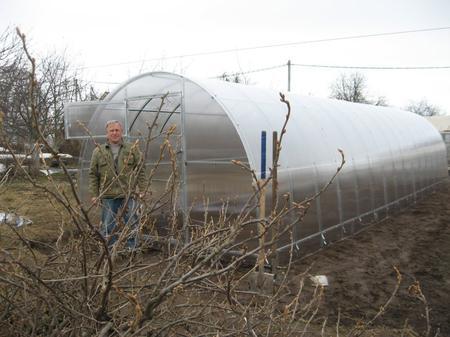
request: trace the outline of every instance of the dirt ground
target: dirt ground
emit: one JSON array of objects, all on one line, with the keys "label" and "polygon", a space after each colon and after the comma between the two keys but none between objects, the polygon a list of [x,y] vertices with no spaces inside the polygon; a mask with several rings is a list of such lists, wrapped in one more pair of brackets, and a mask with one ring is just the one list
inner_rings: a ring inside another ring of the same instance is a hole
[{"label": "dirt ground", "polygon": [[450,336],[450,177],[433,192],[415,204],[374,225],[352,237],[337,243],[315,254],[295,263],[295,272],[300,273],[310,266],[312,275],[324,275],[328,277],[329,285],[326,289],[323,307],[324,312],[331,321],[336,321],[340,309],[340,321],[345,327],[354,324],[357,319],[370,320],[386,302],[394,290],[397,280],[397,275],[393,267],[397,267],[402,276],[399,290],[382,317],[375,321],[375,326],[391,329],[400,329],[407,325],[422,336],[426,336],[427,326],[424,303],[420,301],[410,287],[417,280],[430,310],[429,314],[431,328],[429,336],[435,336],[440,331],[439,336]]}]

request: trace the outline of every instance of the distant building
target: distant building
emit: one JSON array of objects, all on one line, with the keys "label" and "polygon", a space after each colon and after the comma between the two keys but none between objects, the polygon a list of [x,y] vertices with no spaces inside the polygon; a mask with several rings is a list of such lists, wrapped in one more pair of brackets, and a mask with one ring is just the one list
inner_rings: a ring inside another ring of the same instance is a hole
[{"label": "distant building", "polygon": [[436,116],[424,117],[433,124],[439,131],[440,132],[450,132],[450,116],[446,115],[442,115],[444,116]]},{"label": "distant building", "polygon": [[442,116],[434,116],[426,117],[428,121],[429,121],[438,129],[441,134],[446,145],[447,151],[447,156],[449,169],[450,171],[450,116],[446,115]]}]

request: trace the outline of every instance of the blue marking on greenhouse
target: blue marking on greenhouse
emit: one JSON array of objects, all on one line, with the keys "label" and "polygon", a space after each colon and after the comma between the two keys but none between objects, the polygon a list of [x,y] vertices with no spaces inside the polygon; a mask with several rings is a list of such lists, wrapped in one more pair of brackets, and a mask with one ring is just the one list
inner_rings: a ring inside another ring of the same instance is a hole
[{"label": "blue marking on greenhouse", "polygon": [[266,131],[262,131],[261,134],[261,179],[266,179]]}]

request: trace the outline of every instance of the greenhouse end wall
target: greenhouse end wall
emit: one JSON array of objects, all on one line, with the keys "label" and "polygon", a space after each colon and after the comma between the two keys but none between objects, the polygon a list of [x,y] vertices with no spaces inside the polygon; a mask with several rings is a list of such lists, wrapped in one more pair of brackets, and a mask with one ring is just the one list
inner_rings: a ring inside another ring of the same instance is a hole
[{"label": "greenhouse end wall", "polygon": [[[293,228],[293,243],[289,236],[284,237],[278,250],[288,252],[292,247],[298,255],[309,253],[359,230],[369,222],[380,219],[399,207],[414,200],[424,192],[447,177],[447,163],[445,146],[438,132],[422,117],[397,109],[289,94],[287,98],[291,105],[291,112],[282,146],[278,170],[279,195],[289,194],[292,201],[300,201],[315,194],[327,184],[341,163],[340,149],[344,154],[346,162],[335,180],[326,191],[313,201],[306,217]],[[217,80],[193,80],[176,74],[158,72],[139,75],[122,84],[106,98],[106,102],[98,106],[89,119],[88,128],[98,140],[104,139],[104,123],[111,118],[125,121],[127,138],[136,139],[145,136],[146,126],[157,118],[162,118],[157,133],[164,134],[164,130],[173,126],[177,131],[169,137],[173,147],[177,149],[182,191],[179,208],[192,211],[192,218],[200,218],[205,209],[204,199],[209,198],[208,213],[214,215],[221,211],[224,201],[228,202],[230,214],[237,214],[253,192],[251,175],[231,162],[237,160],[249,166],[259,176],[261,172],[261,131],[271,136],[273,131],[280,131],[285,121],[287,106],[280,102],[279,94],[269,90]],[[81,159],[81,193],[87,198],[87,174],[94,141],[85,136]],[[170,172],[170,161],[163,161],[155,180],[153,195],[157,196],[162,189]],[[162,138],[156,138],[146,155],[146,166],[149,171],[158,159]],[[272,163],[272,149],[268,142],[266,163]],[[270,208],[271,194],[267,193],[267,207]],[[164,99],[164,111],[157,111]]]}]

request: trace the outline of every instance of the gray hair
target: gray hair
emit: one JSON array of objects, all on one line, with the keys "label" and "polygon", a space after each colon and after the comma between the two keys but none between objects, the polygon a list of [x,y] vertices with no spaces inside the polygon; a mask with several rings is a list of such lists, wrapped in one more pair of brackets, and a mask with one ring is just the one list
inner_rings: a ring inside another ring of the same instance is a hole
[{"label": "gray hair", "polygon": [[115,124],[119,124],[123,130],[123,126],[122,123],[118,120],[108,120],[105,125],[105,129],[107,129],[109,125]]}]

